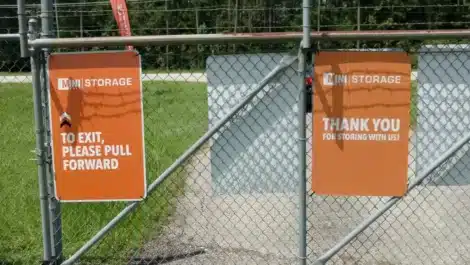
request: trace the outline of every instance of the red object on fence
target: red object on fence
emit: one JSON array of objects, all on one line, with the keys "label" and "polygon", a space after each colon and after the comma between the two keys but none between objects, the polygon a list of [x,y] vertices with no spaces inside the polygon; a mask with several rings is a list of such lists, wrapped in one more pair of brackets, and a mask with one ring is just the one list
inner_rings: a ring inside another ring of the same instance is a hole
[{"label": "red object on fence", "polygon": [[306,77],[305,81],[306,83],[306,85],[312,85],[313,78],[311,77]]},{"label": "red object on fence", "polygon": [[[131,29],[128,14],[127,6],[126,4],[126,0],[110,0],[112,9],[113,10],[113,14],[118,26],[119,30],[121,36],[131,36]],[[134,46],[126,46],[128,50],[132,50]]]}]

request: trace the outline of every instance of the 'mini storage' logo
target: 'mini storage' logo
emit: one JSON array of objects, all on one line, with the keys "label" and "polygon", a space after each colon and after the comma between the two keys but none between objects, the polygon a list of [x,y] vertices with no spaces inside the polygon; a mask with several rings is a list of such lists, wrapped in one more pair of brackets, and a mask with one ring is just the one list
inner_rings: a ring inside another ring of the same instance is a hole
[{"label": "'mini storage' logo", "polygon": [[323,84],[329,86],[346,84],[348,79],[347,75],[343,74],[337,74],[329,72],[327,72],[323,74]]},{"label": "'mini storage' logo", "polygon": [[323,75],[323,85],[328,86],[332,86],[352,84],[400,84],[402,80],[402,76],[398,75],[376,74],[352,74],[325,72]]},{"label": "'mini storage' logo", "polygon": [[57,81],[58,82],[57,87],[58,90],[71,90],[88,88],[99,87],[122,87],[129,86],[133,85],[133,77],[118,77],[116,78],[86,78],[82,79],[62,78],[58,78]]},{"label": "'mini storage' logo", "polygon": [[75,80],[70,78],[58,78],[58,90],[68,90],[79,89],[82,87],[82,83],[80,79]]}]

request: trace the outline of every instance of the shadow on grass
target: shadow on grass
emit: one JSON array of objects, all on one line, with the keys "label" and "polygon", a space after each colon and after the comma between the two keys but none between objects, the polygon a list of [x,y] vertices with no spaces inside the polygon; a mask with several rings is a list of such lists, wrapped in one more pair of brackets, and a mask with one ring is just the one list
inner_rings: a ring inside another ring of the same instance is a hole
[{"label": "shadow on grass", "polygon": [[20,264],[19,262],[8,260],[5,258],[0,257],[0,265],[9,265]]}]

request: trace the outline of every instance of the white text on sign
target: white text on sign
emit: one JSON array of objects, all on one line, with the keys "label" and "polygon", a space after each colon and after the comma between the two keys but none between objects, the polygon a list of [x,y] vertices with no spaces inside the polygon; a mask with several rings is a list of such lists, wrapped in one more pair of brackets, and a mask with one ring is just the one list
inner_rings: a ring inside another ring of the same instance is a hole
[{"label": "white text on sign", "polygon": [[342,140],[365,141],[396,141],[400,140],[400,119],[394,118],[329,118],[325,117],[322,119],[323,123],[323,128],[324,132],[322,136],[323,140]]},{"label": "white text on sign", "polygon": [[119,168],[119,157],[127,157],[132,156],[131,148],[129,144],[105,144],[103,137],[101,132],[80,132],[76,134],[72,133],[62,133],[62,147],[63,169],[68,170],[115,170]]},{"label": "white text on sign", "polygon": [[58,90],[65,90],[80,89],[94,87],[106,87],[133,86],[132,78],[108,78],[86,79],[79,79],[61,78],[57,78],[58,82],[57,87]]},{"label": "white text on sign", "polygon": [[323,85],[333,86],[334,85],[344,85],[349,83],[354,84],[401,84],[401,76],[397,75],[396,76],[390,75],[359,75],[355,74],[353,75],[343,74],[329,73],[323,73]]}]

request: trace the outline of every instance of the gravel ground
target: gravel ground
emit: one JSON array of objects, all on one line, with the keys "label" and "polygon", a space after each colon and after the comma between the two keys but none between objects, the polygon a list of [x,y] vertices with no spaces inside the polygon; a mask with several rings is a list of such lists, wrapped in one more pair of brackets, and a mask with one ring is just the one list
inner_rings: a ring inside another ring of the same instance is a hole
[{"label": "gravel ground", "polygon": [[[178,256],[176,260],[167,260],[164,264],[297,264],[298,235],[297,206],[297,196],[293,194],[233,195],[225,197],[211,195],[209,148],[205,148],[195,156],[187,169],[189,175],[185,196],[179,199],[176,213],[170,225],[166,227],[162,236],[148,243],[143,251],[142,256],[152,257],[173,255]],[[439,264],[470,264],[470,258],[470,210],[470,187],[466,185],[445,186],[428,185],[417,188],[361,234],[334,257],[328,264],[360,265]],[[316,258],[338,242],[368,216],[380,207],[389,198],[349,197],[315,197],[308,197],[308,264],[312,264]],[[414,161],[416,154],[415,149],[410,149],[410,161]],[[412,136],[410,146],[414,145],[415,140]],[[410,178],[414,177],[413,170],[410,170]],[[410,168],[414,168],[414,163],[410,163]]]},{"label": "gravel ground", "polygon": [[224,196],[211,197],[209,148],[205,148],[198,153],[190,164],[195,166],[187,169],[189,175],[185,196],[179,199],[177,212],[171,224],[166,229],[163,236],[149,243],[145,248],[142,256],[174,255],[188,255],[203,249],[205,253],[166,263],[171,265],[182,264],[295,264],[296,242],[296,232],[295,207],[296,197],[283,194],[276,194],[253,196],[242,195],[222,197]]}]

